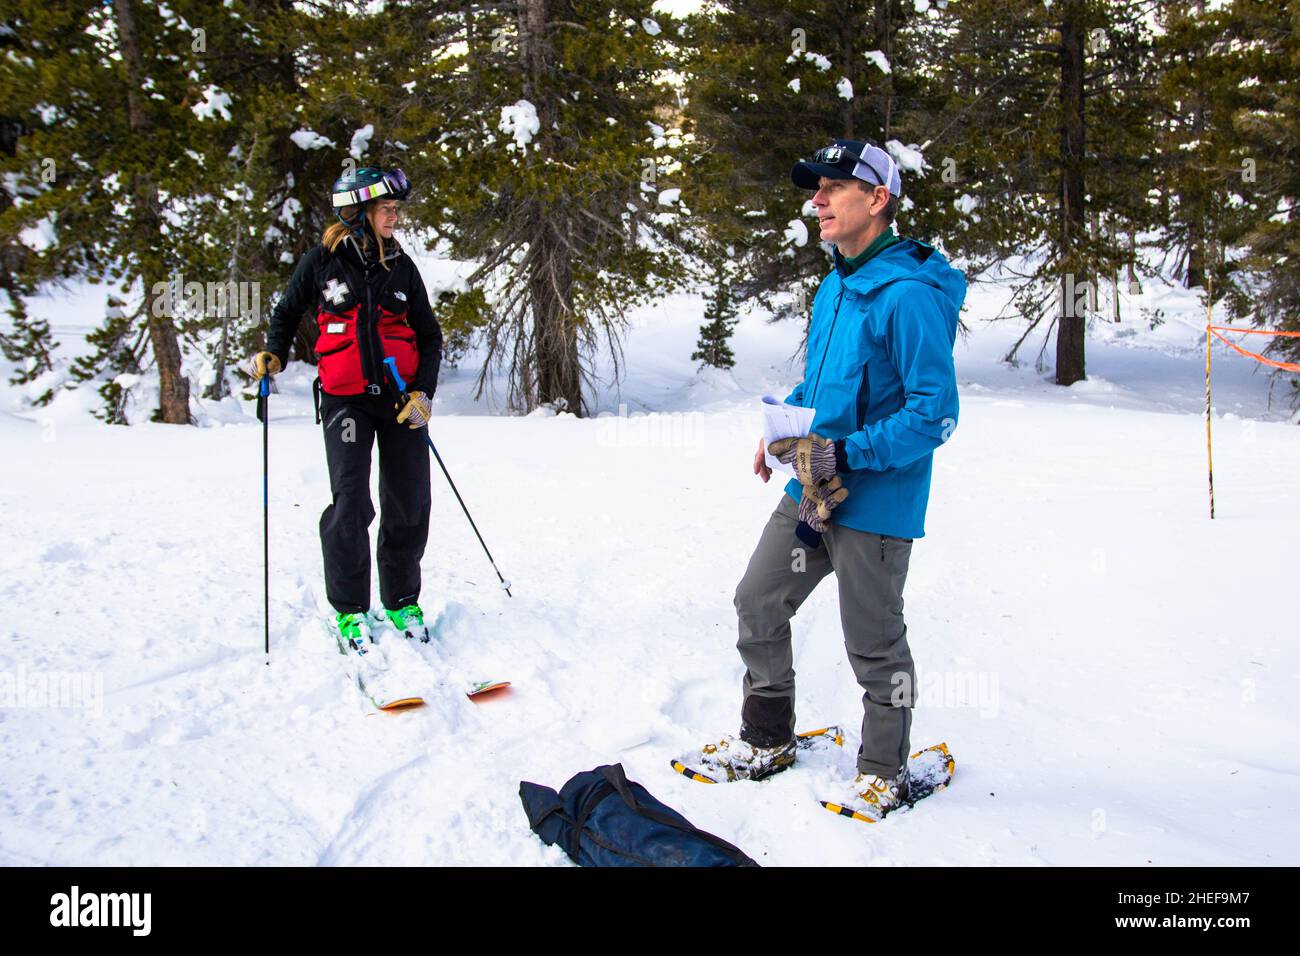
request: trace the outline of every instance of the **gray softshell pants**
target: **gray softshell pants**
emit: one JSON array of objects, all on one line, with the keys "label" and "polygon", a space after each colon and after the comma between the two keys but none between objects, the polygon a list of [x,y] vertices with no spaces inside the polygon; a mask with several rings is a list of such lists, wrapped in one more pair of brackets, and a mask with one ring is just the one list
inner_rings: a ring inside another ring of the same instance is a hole
[{"label": "gray softshell pants", "polygon": [[842,627],[848,657],[863,694],[862,745],[857,758],[860,771],[892,778],[905,763],[908,755],[915,672],[906,636],[902,597],[913,541],[854,530],[831,523],[819,548],[812,549],[795,535],[799,510],[789,495],[785,495],[770,517],[734,596],[739,625],[738,648],[747,670],[743,681],[742,738],[767,747],[791,739],[795,730],[794,707],[795,687],[790,619],[824,577],[834,571],[838,584]]}]

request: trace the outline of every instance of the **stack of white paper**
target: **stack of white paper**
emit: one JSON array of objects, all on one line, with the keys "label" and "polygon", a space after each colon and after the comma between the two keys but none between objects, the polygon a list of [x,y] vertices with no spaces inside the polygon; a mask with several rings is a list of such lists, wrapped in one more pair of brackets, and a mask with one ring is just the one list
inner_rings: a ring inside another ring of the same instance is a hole
[{"label": "stack of white paper", "polygon": [[[769,394],[762,397],[764,420],[764,437],[765,447],[770,447],[771,443],[777,439],[791,437],[803,437],[809,434],[815,417],[815,409],[796,406],[785,403]],[[766,462],[769,468],[794,475],[793,467],[783,463],[769,453],[765,453]]]}]

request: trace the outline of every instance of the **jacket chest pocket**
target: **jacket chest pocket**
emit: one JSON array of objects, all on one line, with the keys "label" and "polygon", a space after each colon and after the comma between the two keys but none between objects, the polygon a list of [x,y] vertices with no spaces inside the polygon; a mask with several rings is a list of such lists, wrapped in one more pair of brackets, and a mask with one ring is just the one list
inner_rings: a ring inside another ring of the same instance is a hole
[{"label": "jacket chest pocket", "polygon": [[380,334],[386,338],[397,338],[409,342],[415,341],[415,331],[407,322],[407,300],[406,293],[399,289],[389,289],[381,289],[376,300],[376,318],[380,324]]},{"label": "jacket chest pocket", "polygon": [[408,303],[406,293],[400,290],[394,290],[390,288],[384,288],[377,299],[381,319],[398,318],[404,319],[408,311]]},{"label": "jacket chest pocket", "polygon": [[345,313],[335,313],[323,308],[317,317],[320,333],[315,346],[318,355],[324,357],[341,351],[356,342],[356,306]]},{"label": "jacket chest pocket", "polygon": [[826,367],[841,382],[851,387],[866,374],[866,367],[875,352],[870,339],[870,331],[861,305],[862,298],[855,296],[852,301],[854,308],[849,308],[850,298],[846,296],[845,306],[842,310],[834,336],[829,345]]},{"label": "jacket chest pocket", "polygon": [[869,424],[871,419],[871,394],[874,368],[881,355],[879,343],[875,342],[867,311],[870,298],[855,294],[846,294],[835,339],[831,344],[832,354],[827,363],[828,378],[832,376],[837,383],[843,400],[849,407],[844,409],[843,425],[848,430],[857,431]]},{"label": "jacket chest pocket", "polygon": [[408,313],[406,297],[403,292],[385,289],[378,299],[377,318],[381,335],[387,341],[403,342],[409,344],[414,344],[416,340],[415,330],[408,323]]}]

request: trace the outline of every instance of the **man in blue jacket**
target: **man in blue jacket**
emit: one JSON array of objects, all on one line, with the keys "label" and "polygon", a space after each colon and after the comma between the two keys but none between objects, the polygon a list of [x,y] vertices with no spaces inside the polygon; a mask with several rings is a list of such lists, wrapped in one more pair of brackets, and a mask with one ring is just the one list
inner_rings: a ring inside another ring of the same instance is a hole
[{"label": "man in blue jacket", "polygon": [[[765,528],[734,598],[739,618],[739,650],[745,665],[741,736],[706,746],[696,759],[729,779],[759,779],[789,766],[795,757],[794,676],[789,620],[826,574],[836,573],[846,650],[863,694],[864,715],[855,789],[861,812],[876,820],[908,797],[907,761],[915,674],[903,616],[903,591],[913,539],[923,536],[934,450],[950,437],[958,418],[958,398],[952,353],[966,282],[933,246],[896,236],[891,226],[902,193],[898,165],[886,151],[869,143],[841,140],[792,168],[793,183],[814,193],[822,240],[834,245],[834,268],[816,292],[808,335],[805,374],[786,402],[816,410],[810,436],[773,442],[769,451],[797,471]],[[761,440],[753,469],[766,482],[770,477]]]}]

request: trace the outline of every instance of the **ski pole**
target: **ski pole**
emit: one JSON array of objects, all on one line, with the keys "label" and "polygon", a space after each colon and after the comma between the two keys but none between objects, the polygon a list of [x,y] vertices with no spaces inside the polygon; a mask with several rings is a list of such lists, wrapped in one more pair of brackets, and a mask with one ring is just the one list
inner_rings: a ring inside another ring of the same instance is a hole
[{"label": "ski pole", "polygon": [[269,464],[269,413],[270,375],[264,375],[259,381],[259,396],[256,413],[263,423],[263,481],[264,503],[264,626],[265,630],[264,649],[269,666],[269,484],[268,480]]},{"label": "ski pole", "polygon": [[[456,497],[489,561],[497,575],[503,589],[511,598],[510,584],[502,575],[495,563],[486,544],[473,520],[428,432],[428,428],[426,423],[425,435],[426,441]],[[408,398],[406,385],[397,370],[394,357],[386,357],[383,362],[387,367],[395,385],[403,398]]]}]

